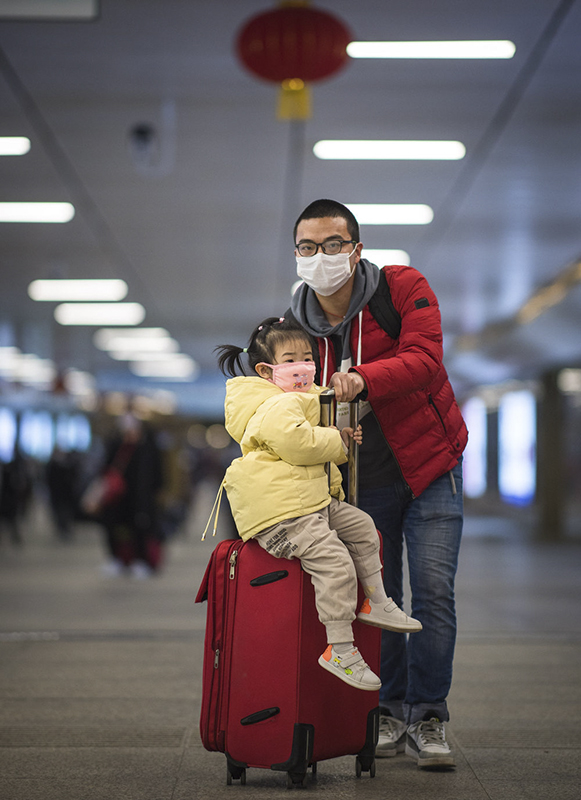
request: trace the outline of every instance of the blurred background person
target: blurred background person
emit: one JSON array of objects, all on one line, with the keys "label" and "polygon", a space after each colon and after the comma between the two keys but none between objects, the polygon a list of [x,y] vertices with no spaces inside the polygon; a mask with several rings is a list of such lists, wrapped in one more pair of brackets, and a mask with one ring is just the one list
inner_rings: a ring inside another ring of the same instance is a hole
[{"label": "blurred background person", "polygon": [[95,499],[93,504],[86,499],[91,490],[90,486],[85,496],[85,510],[90,511],[103,525],[105,534],[104,543],[108,559],[103,566],[104,575],[115,576],[128,572],[135,578],[148,578],[160,569],[162,558],[162,532],[160,522],[159,494],[163,483],[162,456],[154,431],[132,413],[126,413],[119,419],[118,432],[108,445],[106,459],[100,476],[102,497]]},{"label": "blurred background person", "polygon": [[50,508],[58,537],[64,541],[69,541],[73,534],[73,525],[78,499],[78,474],[79,460],[77,455],[71,452],[66,452],[56,446],[46,466],[45,478]]},{"label": "blurred background person", "polygon": [[32,482],[26,461],[20,452],[15,448],[12,458],[8,461],[0,464],[0,529],[7,529],[12,543],[19,545],[23,543],[22,530],[22,523],[32,494]]}]

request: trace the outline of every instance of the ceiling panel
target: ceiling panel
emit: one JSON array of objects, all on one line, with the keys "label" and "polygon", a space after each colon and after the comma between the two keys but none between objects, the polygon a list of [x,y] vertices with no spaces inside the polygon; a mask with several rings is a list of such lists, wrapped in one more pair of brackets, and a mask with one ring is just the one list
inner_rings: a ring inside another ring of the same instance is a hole
[{"label": "ceiling panel", "polygon": [[[76,217],[65,225],[0,225],[0,320],[19,346],[37,342],[46,356],[94,370],[100,386],[123,386],[128,370],[93,348],[90,330],[64,330],[52,320],[52,306],[33,303],[26,294],[27,283],[38,277],[122,277],[130,284],[128,299],[142,302],[147,310],[146,324],[166,326],[202,367],[202,380],[214,386],[214,344],[244,341],[259,319],[287,308],[295,272],[291,234],[295,215],[314,198],[328,195],[344,202],[429,203],[436,214],[430,226],[362,226],[363,245],[407,250],[414,266],[428,277],[441,302],[449,372],[461,393],[477,382],[533,373],[556,360],[581,361],[581,292],[574,288],[565,304],[486,352],[456,354],[453,339],[512,315],[532,292],[580,254],[581,136],[581,6],[554,0],[464,3],[453,1],[334,2],[327,8],[345,20],[357,39],[511,39],[518,49],[510,61],[432,61],[352,60],[340,74],[313,87],[314,115],[306,124],[275,120],[276,87],[251,76],[239,65],[232,46],[237,30],[251,16],[274,6],[264,1],[102,0],[99,18],[92,22],[0,22],[0,46],[6,58],[0,66],[0,135],[30,135],[33,149],[23,158],[0,158],[0,200],[67,200],[75,203]],[[467,158],[458,162],[337,162],[317,160],[311,148],[321,138],[459,139],[467,146]],[[154,128],[157,145],[149,155],[131,145],[130,131],[144,122]]]}]

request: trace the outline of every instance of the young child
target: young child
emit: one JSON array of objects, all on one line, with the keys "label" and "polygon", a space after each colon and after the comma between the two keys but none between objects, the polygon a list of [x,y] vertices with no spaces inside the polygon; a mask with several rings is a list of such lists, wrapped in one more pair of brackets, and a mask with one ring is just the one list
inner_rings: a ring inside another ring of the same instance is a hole
[{"label": "young child", "polygon": [[[370,516],[346,502],[341,487],[341,475],[336,465],[345,462],[349,437],[361,441],[361,431],[320,426],[320,388],[314,385],[315,367],[311,337],[293,320],[269,318],[255,329],[246,348],[229,345],[219,346],[219,366],[224,374],[233,376],[226,384],[225,418],[227,431],[241,445],[242,457],[234,460],[225,475],[224,485],[241,539],[255,538],[264,549],[278,558],[299,558],[303,568],[312,578],[319,618],[326,628],[328,646],[318,663],[347,683],[362,690],[375,691],[381,687],[380,679],[371,671],[354,644],[352,626],[357,610],[357,578],[361,581],[367,598],[356,618],[368,624],[400,632],[420,631],[422,623],[406,615],[385,593],[382,582],[378,532]],[[252,374],[246,377],[240,359],[246,353]],[[331,461],[331,486],[324,466]]]}]

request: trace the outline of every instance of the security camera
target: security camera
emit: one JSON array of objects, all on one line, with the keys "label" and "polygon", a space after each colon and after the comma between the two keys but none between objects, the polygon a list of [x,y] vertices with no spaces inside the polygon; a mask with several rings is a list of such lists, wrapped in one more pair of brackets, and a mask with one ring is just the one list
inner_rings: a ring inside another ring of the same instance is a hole
[{"label": "security camera", "polygon": [[157,134],[155,129],[150,123],[139,123],[131,127],[129,134],[129,140],[134,153],[139,156],[144,156],[150,154],[157,146]]}]

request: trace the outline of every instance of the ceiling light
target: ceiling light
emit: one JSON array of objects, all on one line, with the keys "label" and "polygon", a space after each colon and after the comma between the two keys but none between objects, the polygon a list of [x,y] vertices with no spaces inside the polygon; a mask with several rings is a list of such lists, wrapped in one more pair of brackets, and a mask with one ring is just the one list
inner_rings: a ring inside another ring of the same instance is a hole
[{"label": "ceiling light", "polygon": [[74,395],[85,395],[94,393],[96,386],[96,382],[94,376],[87,372],[72,368],[65,371],[64,380],[67,391]]},{"label": "ceiling light", "polygon": [[99,16],[99,0],[3,0],[0,6],[0,17],[19,20],[37,20],[44,21],[53,19],[58,21],[94,19]]},{"label": "ceiling light", "polygon": [[20,349],[14,346],[0,346],[0,363],[13,358],[17,355],[21,353]]},{"label": "ceiling light", "polygon": [[66,202],[0,202],[0,222],[15,223],[65,223],[71,220],[75,214],[74,206],[70,203]]},{"label": "ceiling light", "polygon": [[15,347],[2,347],[0,350],[0,375],[4,375],[11,374],[14,369],[16,364],[21,356],[21,351]]},{"label": "ceiling light", "polygon": [[406,251],[394,249],[370,249],[363,247],[362,257],[366,259],[380,267],[389,264],[410,265],[410,256]]},{"label": "ceiling light", "polygon": [[149,377],[158,378],[166,380],[193,380],[199,374],[199,368],[195,361],[188,356],[183,354],[176,355],[172,358],[167,358],[142,362],[140,361],[131,363],[130,368],[133,373],[141,377]]},{"label": "ceiling light", "polygon": [[430,206],[421,204],[346,204],[349,209],[355,216],[360,224],[377,225],[386,225],[429,224],[433,219],[434,214]]},{"label": "ceiling light", "polygon": [[0,139],[0,156],[17,156],[26,154],[30,150],[31,144],[30,140],[26,137],[18,136],[2,136]]},{"label": "ceiling light", "polygon": [[179,348],[178,342],[173,339],[148,340],[141,342],[133,340],[123,343],[118,339],[119,345],[115,347],[108,348],[108,353],[110,357],[116,360],[148,360],[169,357],[178,352]]},{"label": "ceiling light", "polygon": [[42,359],[31,353],[23,354],[16,348],[0,348],[0,373],[7,381],[15,381],[30,384],[38,384],[51,382],[57,374],[54,364],[50,359]]},{"label": "ceiling light", "polygon": [[42,384],[51,383],[55,378],[57,373],[53,363],[47,359],[35,359],[28,361],[24,361],[19,364],[15,373],[14,378],[20,382],[27,384]]},{"label": "ceiling light", "polygon": [[[158,361],[161,359],[161,355],[159,351],[152,350],[142,351],[122,351],[109,351],[108,354],[112,359],[119,361]],[[165,356],[172,354],[170,353],[163,354],[165,361]]]},{"label": "ceiling light", "polygon": [[156,338],[138,337],[135,338],[118,336],[120,337],[108,339],[107,345],[104,349],[111,352],[140,352],[149,351],[159,353],[177,352],[179,348],[178,342],[174,339],[170,337],[160,337]]},{"label": "ceiling light", "polygon": [[575,368],[565,368],[560,371],[557,376],[557,381],[559,389],[566,394],[581,394],[581,369]]},{"label": "ceiling light", "polygon": [[476,40],[469,41],[353,41],[347,47],[347,53],[351,58],[430,59],[509,59],[514,56],[516,48],[513,42],[506,40]]},{"label": "ceiling light", "polygon": [[62,303],[54,310],[54,317],[61,325],[104,325],[108,324],[119,325],[137,325],[145,318],[145,308],[140,303]]},{"label": "ceiling light", "polygon": [[465,145],[458,141],[368,140],[321,140],[314,145],[313,152],[318,158],[328,160],[458,160],[464,158],[466,151]]},{"label": "ceiling light", "polygon": [[46,280],[34,280],[28,287],[28,294],[34,301],[118,301],[125,297],[128,291],[127,282],[117,279],[90,279],[72,280],[66,279]]},{"label": "ceiling light", "polygon": [[116,340],[122,340],[117,349],[122,349],[126,341],[137,339],[148,340],[169,338],[169,332],[163,328],[144,327],[142,328],[103,328],[95,332],[93,337],[93,341],[96,347],[103,350],[109,349],[110,343]]}]

